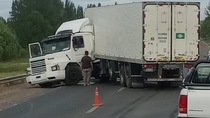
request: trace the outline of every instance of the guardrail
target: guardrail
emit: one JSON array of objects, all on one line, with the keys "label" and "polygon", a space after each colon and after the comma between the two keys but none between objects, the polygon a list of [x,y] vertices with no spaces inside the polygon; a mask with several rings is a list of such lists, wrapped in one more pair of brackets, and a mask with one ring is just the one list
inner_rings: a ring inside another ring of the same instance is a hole
[{"label": "guardrail", "polygon": [[0,79],[0,84],[3,84],[17,81],[22,80],[23,80],[29,75],[27,74],[24,74],[15,76],[3,78]]}]

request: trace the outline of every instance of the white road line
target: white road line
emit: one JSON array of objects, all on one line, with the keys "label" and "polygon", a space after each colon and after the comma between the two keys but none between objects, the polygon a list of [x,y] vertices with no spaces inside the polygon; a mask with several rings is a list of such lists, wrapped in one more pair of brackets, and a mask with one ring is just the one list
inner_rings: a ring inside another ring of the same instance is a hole
[{"label": "white road line", "polygon": [[15,104],[12,105],[14,106],[19,105],[17,103]]},{"label": "white road line", "polygon": [[119,89],[118,92],[119,92],[125,89],[125,87],[123,87]]},{"label": "white road line", "polygon": [[[79,83],[77,84],[79,85],[83,85],[85,83],[83,82]],[[96,83],[94,82],[90,82],[90,85],[94,85]]]},{"label": "white road line", "polygon": [[99,106],[95,106],[97,107],[92,107],[91,109],[86,112],[87,113],[91,113],[96,110]]}]

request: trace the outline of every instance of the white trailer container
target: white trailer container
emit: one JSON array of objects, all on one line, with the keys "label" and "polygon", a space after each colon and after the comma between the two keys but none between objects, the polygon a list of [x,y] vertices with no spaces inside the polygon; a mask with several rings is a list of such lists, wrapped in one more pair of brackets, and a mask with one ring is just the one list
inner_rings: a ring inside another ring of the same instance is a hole
[{"label": "white trailer container", "polygon": [[200,20],[199,13],[199,3],[190,3],[152,2],[146,2],[142,3],[135,3],[112,6],[92,8],[86,9],[85,17],[90,19],[90,25],[94,25],[95,43],[95,51],[96,57],[102,57],[106,56],[107,59],[116,58],[119,62],[119,58],[131,62],[137,62],[141,63],[144,61],[148,62],[179,61],[185,62],[186,61],[194,61],[198,60],[199,54],[198,55],[199,29],[200,25],[199,24]]},{"label": "white trailer container", "polygon": [[88,17],[90,21],[90,25],[94,25],[95,43],[95,53],[97,58],[111,59],[112,60],[130,62],[135,62],[142,63],[143,61],[142,55],[143,51],[142,45],[143,41],[143,34],[142,30],[143,26],[142,3],[135,3],[133,4],[127,4],[112,6],[102,7],[92,8],[86,9],[85,16],[87,19]]},{"label": "white trailer container", "polygon": [[[85,18],[64,23],[59,27],[54,36],[51,36],[41,42],[45,50],[41,50],[40,44],[36,43],[30,44],[30,52],[32,52],[40,49],[38,57],[31,54],[30,63],[31,61],[32,74],[27,80],[30,84],[38,83],[43,86],[50,85],[46,82],[63,81],[70,85],[78,83],[82,77],[79,68],[80,64],[79,63],[83,55],[85,50],[89,51],[91,56],[94,61],[94,70],[93,75],[97,78],[109,77],[111,80],[115,80],[119,76],[122,87],[123,86],[131,87],[133,81],[139,81],[143,82],[143,80],[159,82],[161,84],[170,81],[182,81],[183,75],[183,70],[192,66],[193,63],[199,59],[199,50],[198,45],[199,39],[200,3],[196,2],[191,2],[187,3],[183,2],[141,2],[135,3],[101,7],[87,8],[85,12]],[[40,67],[36,64],[41,60],[44,72],[40,72]],[[35,46],[36,50],[32,48]],[[36,69],[38,72],[34,73]]]},{"label": "white trailer container", "polygon": [[[193,63],[199,59],[199,48],[198,41],[199,43],[200,3],[196,2],[142,2],[140,3],[133,3],[114,6],[91,8],[86,9],[85,15],[90,21],[89,25],[94,25],[95,45],[95,57],[101,59],[112,60],[120,64],[119,70],[126,70],[127,67],[130,72],[129,76],[132,78],[140,74],[141,78],[145,78],[149,81],[159,81],[161,84],[166,81],[182,81],[184,74],[184,69],[192,66]],[[132,74],[134,69],[131,68],[139,69],[139,73]],[[122,80],[127,81],[126,76],[123,80],[124,75],[120,75]],[[134,67],[139,64],[144,68],[138,67]],[[125,87],[126,83],[127,82],[123,82]]]}]

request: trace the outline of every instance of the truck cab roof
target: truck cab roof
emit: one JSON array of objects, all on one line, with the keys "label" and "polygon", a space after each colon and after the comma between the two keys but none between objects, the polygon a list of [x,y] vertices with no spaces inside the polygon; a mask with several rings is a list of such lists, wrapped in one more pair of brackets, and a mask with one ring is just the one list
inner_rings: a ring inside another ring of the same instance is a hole
[{"label": "truck cab roof", "polygon": [[79,32],[81,29],[82,28],[88,24],[89,24],[89,19],[87,18],[82,18],[84,19],[72,20],[74,21],[69,21],[62,23],[58,29],[57,28],[56,34],[58,34],[60,32],[67,30],[71,30],[73,34],[74,33]]}]

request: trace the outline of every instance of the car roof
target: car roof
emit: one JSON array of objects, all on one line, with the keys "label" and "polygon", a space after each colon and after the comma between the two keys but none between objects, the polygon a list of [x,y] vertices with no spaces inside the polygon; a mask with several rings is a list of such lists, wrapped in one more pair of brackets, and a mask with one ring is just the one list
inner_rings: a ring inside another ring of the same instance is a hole
[{"label": "car roof", "polygon": [[197,61],[194,65],[195,69],[197,66],[205,66],[203,65],[199,65],[205,63],[209,63],[210,65],[210,60],[199,60],[201,61]]}]

